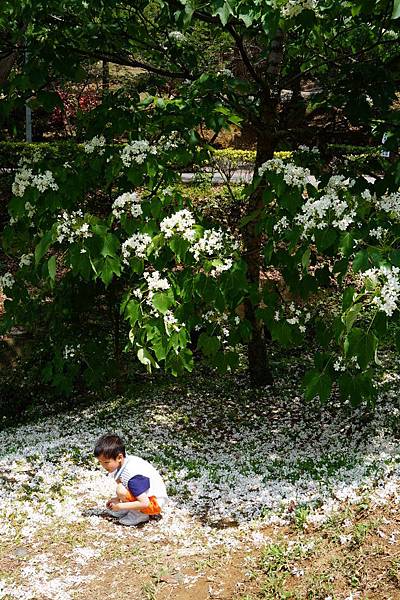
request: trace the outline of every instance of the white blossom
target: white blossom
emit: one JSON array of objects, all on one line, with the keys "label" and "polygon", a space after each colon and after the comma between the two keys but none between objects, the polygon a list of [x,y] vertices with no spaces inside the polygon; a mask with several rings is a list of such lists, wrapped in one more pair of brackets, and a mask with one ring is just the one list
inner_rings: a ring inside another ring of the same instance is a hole
[{"label": "white blossom", "polygon": [[168,33],[168,38],[173,41],[178,45],[186,44],[187,40],[187,39],[185,35],[180,31],[172,31]]},{"label": "white blossom", "polygon": [[191,246],[190,251],[194,255],[195,260],[199,260],[201,255],[212,256],[216,254],[218,255],[222,253],[224,248],[225,240],[225,233],[221,230],[209,229],[205,230],[201,238],[195,243]]},{"label": "white blossom", "polygon": [[280,233],[285,230],[288,229],[289,225],[290,225],[287,217],[285,216],[284,216],[274,224],[273,229],[275,231],[278,233]]},{"label": "white blossom", "polygon": [[170,238],[176,234],[181,234],[183,238],[188,241],[192,241],[197,233],[195,231],[192,226],[195,225],[195,220],[191,212],[187,209],[183,209],[170,216],[163,219],[160,224],[160,229],[166,239]]},{"label": "white blossom", "polygon": [[94,235],[89,231],[90,224],[84,220],[84,216],[82,210],[78,210],[71,213],[64,212],[59,215],[59,220],[57,226],[57,240],[60,244],[65,240],[72,243],[80,239],[85,239]]},{"label": "white blossom", "polygon": [[387,231],[386,229],[380,226],[376,227],[378,228],[370,229],[369,234],[370,236],[375,238],[379,240],[382,239],[382,238]]},{"label": "white blossom", "polygon": [[125,146],[121,152],[120,156],[123,163],[126,167],[130,167],[132,163],[143,164],[149,154],[156,154],[156,148],[150,146],[149,142],[145,140],[137,140],[131,142]]},{"label": "white blossom", "polygon": [[389,194],[385,194],[379,199],[375,199],[375,204],[377,208],[393,215],[396,219],[400,219],[400,191]]},{"label": "white blossom", "polygon": [[145,271],[143,275],[150,291],[164,290],[168,290],[170,288],[170,284],[166,278],[161,278],[159,271],[147,272]]},{"label": "white blossom", "polygon": [[275,9],[280,11],[281,15],[285,18],[292,18],[297,16],[305,10],[310,10],[316,13],[318,8],[317,0],[272,0],[272,5]]},{"label": "white blossom", "polygon": [[129,259],[133,256],[139,258],[145,258],[146,254],[146,251],[152,240],[151,236],[145,233],[135,233],[122,244],[122,250],[123,262],[127,264],[129,263]]},{"label": "white blossom", "polygon": [[77,346],[69,345],[65,345],[63,352],[63,359],[68,360],[75,357],[76,355],[76,351],[80,348],[80,344],[75,345]]},{"label": "white blossom", "polygon": [[84,144],[84,149],[85,153],[89,154],[93,154],[96,151],[99,156],[103,155],[105,151],[105,147],[106,141],[105,137],[102,135],[98,136],[95,136],[89,141]]},{"label": "white blossom", "polygon": [[33,254],[31,253],[28,254],[23,254],[21,255],[19,264],[20,268],[24,266],[28,266],[32,263]]},{"label": "white blossom", "polygon": [[0,289],[3,290],[6,288],[11,288],[15,284],[15,280],[13,276],[10,272],[6,272],[4,275],[0,276]]},{"label": "white blossom", "polygon": [[345,231],[354,222],[356,215],[356,211],[352,204],[356,201],[352,196],[348,197],[345,192],[354,185],[354,181],[339,175],[330,178],[325,188],[320,190],[312,195],[306,196],[306,200],[302,206],[301,212],[295,216],[295,223],[302,226],[303,230],[303,238],[310,231],[314,229],[326,229],[333,226],[341,231]]},{"label": "white blossom", "polygon": [[372,284],[374,291],[373,303],[382,311],[390,317],[398,307],[398,304],[400,296],[400,268],[393,266],[389,267],[385,266],[381,266],[378,268],[373,268],[368,270],[363,273],[364,282]]},{"label": "white blossom", "polygon": [[285,182],[290,186],[304,188],[310,183],[311,175],[310,170],[293,164],[293,163],[283,161],[282,159],[274,158],[263,163],[258,169],[258,173],[261,177],[268,171],[272,171],[282,175]]},{"label": "white blossom", "polygon": [[126,192],[116,198],[112,205],[112,212],[115,217],[119,219],[124,214],[128,211],[134,218],[140,217],[143,213],[141,205],[141,200],[135,192]]},{"label": "white blossom", "polygon": [[48,170],[42,173],[34,174],[32,169],[24,166],[17,171],[12,186],[12,193],[16,196],[23,197],[27,188],[32,187],[37,188],[41,193],[49,189],[56,191],[58,190],[58,185],[55,181],[52,172]]},{"label": "white blossom", "polygon": [[233,264],[233,260],[231,258],[227,258],[223,260],[222,259],[221,264],[216,265],[210,272],[211,277],[217,277],[223,272],[231,269]]}]

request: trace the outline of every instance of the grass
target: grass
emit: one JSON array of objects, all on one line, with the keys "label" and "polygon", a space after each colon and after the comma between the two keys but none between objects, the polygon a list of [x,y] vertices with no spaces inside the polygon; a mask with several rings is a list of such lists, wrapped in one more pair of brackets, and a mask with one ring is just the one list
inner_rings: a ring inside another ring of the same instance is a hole
[{"label": "grass", "polygon": [[[248,586],[252,590],[243,595],[241,600],[269,599],[315,600],[341,600],[353,598],[374,599],[394,599],[399,597],[400,562],[396,543],[391,543],[390,533],[397,530],[398,518],[389,507],[367,511],[363,510],[361,519],[358,507],[348,508],[339,513],[322,527],[316,530],[301,533],[293,526],[282,532],[262,550],[253,568]],[[343,542],[343,532],[345,528],[348,540]]]},{"label": "grass", "polygon": [[[384,363],[390,376],[381,388],[376,412],[362,406],[355,409],[333,397],[325,406],[303,402],[299,382],[310,357],[299,352],[278,352],[273,361],[277,382],[274,388],[252,390],[244,373],[219,377],[202,366],[195,375],[179,381],[164,378],[131,388],[128,394],[101,402],[5,429],[0,435],[2,490],[0,494],[1,537],[0,566],[4,589],[36,593],[40,587],[55,600],[76,596],[68,572],[85,584],[85,595],[78,600],[98,599],[105,585],[113,599],[112,577],[101,567],[105,559],[112,569],[128,570],[143,598],[187,600],[206,598],[209,585],[216,595],[222,586],[230,599],[344,599],[360,592],[362,598],[396,598],[400,560],[396,550],[399,525],[396,514],[400,455],[395,437],[398,375],[390,358]],[[84,519],[80,510],[103,503],[109,492],[107,480],[96,467],[92,455],[93,443],[101,433],[116,429],[127,441],[128,447],[155,463],[164,473],[172,501],[161,522],[139,530],[123,530],[98,518]],[[12,572],[8,569],[17,546],[28,549],[28,555],[18,558]],[[281,377],[290,363],[290,377]]]}]

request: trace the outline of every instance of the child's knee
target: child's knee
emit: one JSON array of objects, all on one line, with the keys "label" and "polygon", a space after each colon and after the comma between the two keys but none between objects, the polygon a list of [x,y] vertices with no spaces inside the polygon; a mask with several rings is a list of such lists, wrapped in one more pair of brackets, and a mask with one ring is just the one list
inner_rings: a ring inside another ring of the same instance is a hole
[{"label": "child's knee", "polygon": [[129,492],[122,483],[119,483],[117,486],[116,492],[119,499],[121,500],[125,500],[129,494]]}]

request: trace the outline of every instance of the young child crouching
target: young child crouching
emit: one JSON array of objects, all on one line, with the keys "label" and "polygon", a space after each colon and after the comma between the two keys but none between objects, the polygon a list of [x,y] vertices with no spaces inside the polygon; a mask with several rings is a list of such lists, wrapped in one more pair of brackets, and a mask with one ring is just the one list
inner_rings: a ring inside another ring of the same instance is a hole
[{"label": "young child crouching", "polygon": [[115,434],[106,434],[99,438],[94,449],[94,455],[107,472],[113,476],[117,484],[116,491],[116,496],[107,501],[107,513],[118,518],[119,523],[123,525],[137,525],[149,520],[150,515],[158,515],[168,498],[165,485],[158,471],[147,461],[139,457],[126,454],[125,446],[121,438]]}]

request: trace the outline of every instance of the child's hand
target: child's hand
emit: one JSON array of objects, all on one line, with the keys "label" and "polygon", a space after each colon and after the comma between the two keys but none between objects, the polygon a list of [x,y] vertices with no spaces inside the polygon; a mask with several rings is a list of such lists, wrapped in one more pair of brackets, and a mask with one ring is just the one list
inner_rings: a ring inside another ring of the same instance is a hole
[{"label": "child's hand", "polygon": [[112,505],[114,505],[119,502],[119,498],[117,497],[113,497],[107,501],[106,506],[108,509],[112,509]]},{"label": "child's hand", "polygon": [[123,510],[124,508],[123,503],[120,502],[118,498],[115,502],[111,501],[110,500],[110,505],[107,507],[114,511],[116,511]]}]

